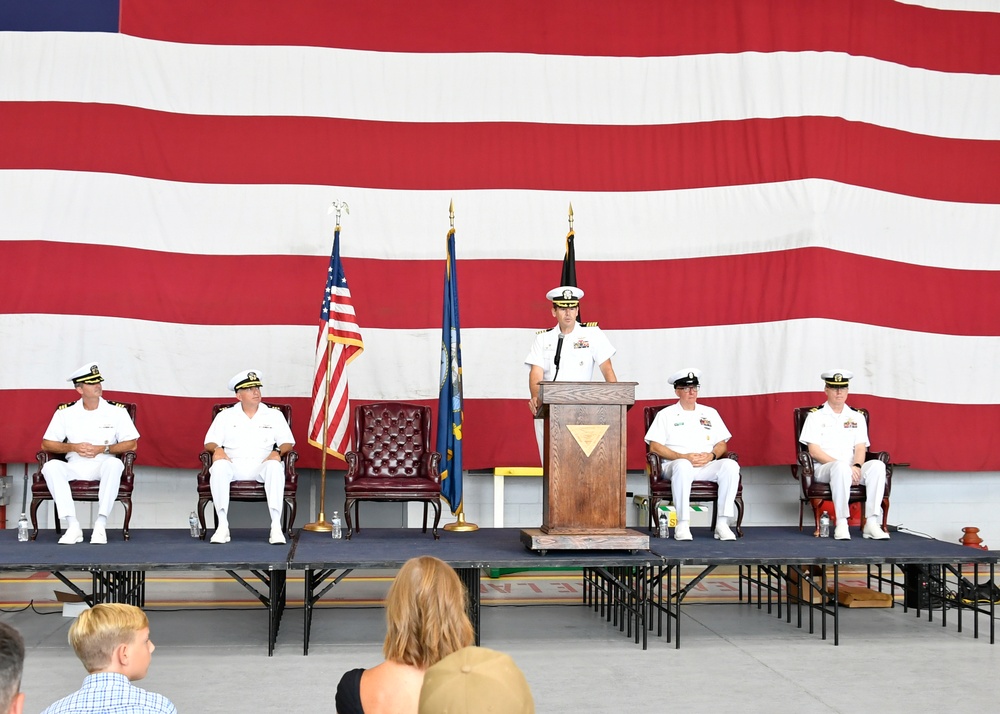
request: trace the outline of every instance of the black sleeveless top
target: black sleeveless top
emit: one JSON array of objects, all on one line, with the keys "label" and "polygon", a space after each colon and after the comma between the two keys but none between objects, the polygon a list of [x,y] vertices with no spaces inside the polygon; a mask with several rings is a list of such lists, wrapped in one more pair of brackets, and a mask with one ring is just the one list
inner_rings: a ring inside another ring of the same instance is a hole
[{"label": "black sleeveless top", "polygon": [[361,677],[365,670],[363,667],[345,672],[338,684],[335,701],[337,714],[364,714],[360,696],[360,685]]}]

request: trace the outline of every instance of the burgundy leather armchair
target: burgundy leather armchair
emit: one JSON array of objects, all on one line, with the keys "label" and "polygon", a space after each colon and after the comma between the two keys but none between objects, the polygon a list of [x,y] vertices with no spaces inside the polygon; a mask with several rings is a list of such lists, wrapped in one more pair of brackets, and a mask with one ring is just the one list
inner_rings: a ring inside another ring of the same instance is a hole
[{"label": "burgundy leather armchair", "polygon": [[[51,459],[67,460],[65,454],[54,454],[43,450],[36,453],[38,471],[32,476],[30,516],[33,529],[30,539],[35,540],[38,534],[37,511],[42,502],[53,499],[41,472],[43,466]],[[136,456],[135,450],[115,455],[124,462],[124,469],[121,479],[117,499],[123,505],[125,512],[123,524],[123,540],[129,540],[129,529],[132,512],[132,497],[134,486],[134,464]],[[99,501],[99,480],[89,481],[78,480],[69,482],[73,501]],[[111,404],[125,408],[134,424],[136,416],[136,404],[108,400]],[[63,533],[57,508],[55,514],[55,527],[58,535]],[[59,406],[69,406],[75,402],[70,402]]]},{"label": "burgundy leather armchair", "polygon": [[[662,501],[673,501],[671,481],[663,475],[660,456],[650,452],[647,445],[647,468],[649,479],[649,528],[658,530],[659,524],[658,504]],[[695,480],[692,485],[690,499],[691,503],[712,503],[713,509],[711,526],[714,532],[718,514],[718,484],[714,482]],[[742,476],[738,486],[735,502],[737,516],[734,530],[738,537],[743,537],[741,526],[744,514],[744,503],[742,493]],[[669,405],[645,406],[644,411],[645,435],[659,411]],[[725,457],[738,461],[738,455],[733,452],[728,452]]]},{"label": "burgundy leather armchair", "polygon": [[[832,492],[829,483],[821,483],[814,480],[816,465],[808,451],[808,447],[798,440],[808,414],[822,407],[800,407],[794,409],[794,433],[796,444],[797,464],[791,465],[792,475],[801,483],[801,492],[799,504],[799,530],[803,530],[803,512],[805,503],[809,502],[814,512],[815,528],[814,535],[819,536],[819,523],[823,501],[832,501]],[[893,468],[887,451],[876,452],[866,451],[865,461],[876,459],[882,461],[886,466],[886,480],[882,503],[882,528],[887,531],[887,516],[889,508]],[[849,503],[858,502],[864,503],[868,497],[865,485],[851,485]],[[864,415],[871,435],[871,419],[867,409],[851,407]]]},{"label": "burgundy leather armchair", "polygon": [[[295,467],[299,454],[293,449],[282,456],[285,473],[282,516],[282,529],[289,538],[294,525],[297,508],[296,500],[298,477]],[[198,505],[197,509],[201,532],[201,539],[204,540],[207,532],[205,514],[207,504],[212,501],[209,469],[212,463],[212,454],[203,450],[199,456],[202,466],[197,478]],[[263,483],[241,480],[230,483],[230,501],[251,502],[267,502]],[[291,406],[287,404],[273,404],[261,402],[260,407],[279,409],[291,428]],[[233,406],[234,402],[213,405],[212,418],[214,419],[222,409]],[[218,526],[218,518],[213,509],[214,527]]]},{"label": "burgundy leather armchair", "polygon": [[[428,504],[434,508],[435,514],[432,532],[435,539],[439,539],[441,477],[439,471],[441,454],[431,450],[431,411],[429,407],[399,402],[386,402],[356,406],[354,414],[353,450],[345,454],[348,469],[345,476],[345,500],[346,536],[349,540],[354,530],[361,531],[358,507],[359,501],[418,501],[424,504],[423,533],[427,531]],[[351,515],[352,506],[355,512],[353,522]]]}]

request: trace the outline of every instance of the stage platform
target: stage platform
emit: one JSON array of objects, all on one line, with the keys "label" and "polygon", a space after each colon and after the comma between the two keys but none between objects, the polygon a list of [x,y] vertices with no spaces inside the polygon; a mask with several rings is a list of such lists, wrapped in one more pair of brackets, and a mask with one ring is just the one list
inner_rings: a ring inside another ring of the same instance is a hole
[{"label": "stage platform", "polygon": [[349,540],[333,540],[330,535],[303,531],[298,534],[288,569],[305,571],[303,653],[308,654],[312,614],[316,602],[354,569],[398,567],[414,556],[432,555],[448,563],[458,571],[470,594],[469,612],[476,634],[476,643],[480,643],[480,577],[484,569],[566,568],[575,567],[595,570],[610,587],[627,588],[616,592],[622,597],[616,600],[619,607],[629,609],[633,619],[622,618],[622,624],[640,621],[634,631],[637,636],[646,615],[645,598],[635,592],[633,587],[625,585],[617,567],[644,574],[661,563],[661,559],[649,550],[640,552],[592,550],[548,551],[546,555],[527,550],[520,540],[520,529],[485,529],[458,533],[442,530],[439,541],[414,529],[364,529]]},{"label": "stage platform", "polygon": [[[85,541],[74,545],[59,545],[56,530],[41,530],[35,541],[17,542],[15,529],[0,531],[0,571],[49,571],[92,606],[97,602],[123,602],[143,607],[145,597],[145,572],[161,570],[190,571],[224,571],[251,593],[268,609],[268,653],[272,655],[286,600],[286,578],[292,541],[284,545],[272,545],[267,542],[268,529],[234,529],[230,543],[219,545],[191,537],[188,530],[166,529],[130,529],[130,541],[123,540],[120,529],[109,529],[107,545],[90,545],[90,529],[84,529]],[[87,594],[62,574],[65,570],[89,572],[92,578],[92,591]],[[249,571],[257,583],[245,578],[237,571]]]},{"label": "stage platform", "polygon": [[[663,634],[663,615],[667,616],[666,638],[680,648],[680,608],[685,596],[706,576],[720,566],[738,566],[740,570],[740,599],[745,585],[748,605],[756,597],[757,606],[777,609],[777,618],[782,618],[784,584],[792,577],[803,583],[802,597],[788,597],[784,603],[785,622],[790,622],[793,606],[796,612],[798,628],[803,626],[803,607],[807,612],[809,633],[815,632],[815,616],[819,615],[821,638],[827,640],[827,617],[831,618],[834,644],[839,644],[839,565],[868,566],[868,587],[894,595],[905,590],[907,583],[903,568],[908,565],[939,565],[957,580],[961,575],[961,565],[975,567],[974,582],[979,583],[979,567],[983,567],[989,582],[993,582],[1000,551],[980,550],[896,531],[889,540],[864,539],[856,529],[849,541],[813,537],[811,531],[790,527],[747,528],[743,538],[725,542],[713,539],[710,529],[694,529],[694,540],[681,542],[670,539],[650,538],[650,551],[662,558],[664,568],[653,576],[650,603],[658,610],[657,633]],[[990,602],[987,607],[944,597],[941,609],[942,626],[947,624],[947,608],[956,608],[958,629],[963,627],[963,611],[973,615],[973,626],[978,639],[978,612],[990,615],[990,644],[995,642],[995,602]],[[684,587],[680,587],[681,566],[702,566],[702,572]],[[805,566],[821,566],[819,577],[811,577]],[[928,620],[933,620],[933,608],[926,608]],[[833,590],[831,597],[827,596],[828,581]]]},{"label": "stage platform", "polygon": [[[708,529],[694,529],[694,541],[651,538],[649,551],[550,551],[543,555],[526,549],[520,541],[520,529],[485,529],[461,534],[442,530],[440,541],[415,529],[365,529],[349,540],[334,540],[327,534],[301,531],[284,547],[266,543],[266,529],[237,529],[230,544],[218,545],[192,538],[186,530],[133,529],[130,542],[120,540],[120,531],[110,531],[108,545],[59,546],[54,530],[40,532],[37,541],[17,542],[15,530],[0,532],[0,571],[51,571],[90,602],[117,601],[142,605],[146,570],[225,571],[256,596],[268,611],[268,653],[272,653],[285,606],[287,571],[304,571],[303,653],[307,653],[314,605],[354,569],[397,568],[413,556],[434,555],[456,568],[470,592],[470,611],[479,641],[480,577],[485,569],[576,568],[584,569],[584,600],[644,646],[656,613],[658,634],[663,634],[663,615],[667,616],[667,641],[676,630],[676,646],[680,646],[680,609],[686,594],[705,576],[719,566],[740,566],[740,592],[746,584],[746,602],[777,607],[782,618],[782,587],[791,572],[807,578],[806,565],[826,566],[811,588],[824,593],[818,602],[785,598],[785,619],[790,622],[793,605],[801,628],[804,607],[813,632],[813,615],[819,615],[825,639],[827,617],[833,617],[834,645],[839,643],[838,607],[825,601],[827,572],[835,589],[840,565],[866,565],[875,586],[900,592],[904,582],[895,580],[896,570],[910,564],[939,565],[948,573],[960,575],[962,565],[974,566],[977,585],[981,566],[992,583],[1000,551],[986,551],[895,532],[889,541],[819,539],[794,527],[745,528],[745,537],[733,542],[715,541]],[[957,607],[959,630],[963,611],[972,613],[978,637],[978,613],[990,614],[990,643],[994,642],[994,602],[987,607],[949,601],[948,607]],[[60,573],[64,571],[84,571],[92,573],[93,593],[83,593]],[[701,567],[703,571],[684,588],[680,588],[680,567]],[[250,571],[265,588],[256,590],[238,571]]]}]

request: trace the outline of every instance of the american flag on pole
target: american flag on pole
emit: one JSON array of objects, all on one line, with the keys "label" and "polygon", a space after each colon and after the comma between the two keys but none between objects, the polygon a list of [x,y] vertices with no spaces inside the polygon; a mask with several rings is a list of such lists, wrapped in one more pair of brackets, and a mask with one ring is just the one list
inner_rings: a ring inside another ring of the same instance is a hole
[{"label": "american flag on pole", "polygon": [[309,443],[319,448],[326,448],[327,453],[342,459],[351,446],[351,418],[347,366],[364,351],[364,343],[358,326],[349,288],[340,257],[340,226],[337,224],[320,314],[319,332],[317,337],[315,361],[316,366],[312,389],[312,410],[309,423]]},{"label": "american flag on pole", "polygon": [[[206,413],[226,395],[226,378],[251,363],[269,375],[265,398],[290,402],[296,414],[311,414],[315,371],[315,291],[328,267],[332,222],[317,208],[335,196],[352,206],[351,230],[365,239],[344,243],[355,305],[365,322],[365,358],[350,366],[353,402],[392,400],[437,404],[441,329],[439,208],[452,198],[463,207],[464,468],[531,465],[536,458],[524,358],[535,332],[553,325],[545,292],[553,287],[569,202],[587,246],[576,265],[586,315],[597,316],[616,349],[616,375],[638,384],[628,427],[628,468],[643,469],[642,407],[675,399],[664,375],[693,363],[706,375],[701,397],[724,416],[744,466],[793,464],[792,408],[821,401],[823,369],[853,370],[851,403],[872,410],[873,443],[920,471],[1000,471],[1000,449],[990,448],[1000,417],[1000,179],[1000,3],[996,0],[508,0],[497,4],[444,0],[210,0],[36,0],[0,3],[0,247],[7,272],[0,293],[0,413],[19,417],[0,420],[0,463],[29,462],[55,405],[69,398],[65,376],[85,359],[99,360],[108,396],[139,403],[142,465],[187,468],[200,449]],[[299,467],[316,467],[323,451],[303,448]],[[294,421],[296,441],[306,443],[311,422]]]}]

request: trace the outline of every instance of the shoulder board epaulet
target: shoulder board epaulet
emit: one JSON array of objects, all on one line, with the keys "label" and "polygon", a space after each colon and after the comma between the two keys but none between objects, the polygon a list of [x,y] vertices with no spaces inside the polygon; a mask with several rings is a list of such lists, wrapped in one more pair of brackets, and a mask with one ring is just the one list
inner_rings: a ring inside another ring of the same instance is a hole
[{"label": "shoulder board epaulet", "polygon": [[68,403],[64,403],[60,404],[57,408],[57,410],[62,410],[67,408],[73,405],[76,402],[70,402]]},{"label": "shoulder board epaulet", "polygon": [[551,331],[555,329],[555,327],[551,327],[553,328],[547,328],[536,331],[536,334],[543,334],[547,332]]},{"label": "shoulder board epaulet", "polygon": [[270,404],[266,405],[270,408],[281,411],[281,407],[278,405]]},{"label": "shoulder board epaulet", "polygon": [[821,409],[823,405],[819,405],[821,406],[813,407],[809,410],[811,412],[809,413],[815,412]]},{"label": "shoulder board epaulet", "polygon": [[225,410],[230,409],[230,408],[235,405],[225,405],[227,406],[220,407],[219,411],[220,413]]},{"label": "shoulder board epaulet", "polygon": [[122,408],[127,408],[126,404],[116,401],[110,400],[106,400],[110,405]]},{"label": "shoulder board epaulet", "polygon": [[592,321],[594,322],[588,322],[582,324],[587,327],[595,327],[599,326],[597,321]]}]

